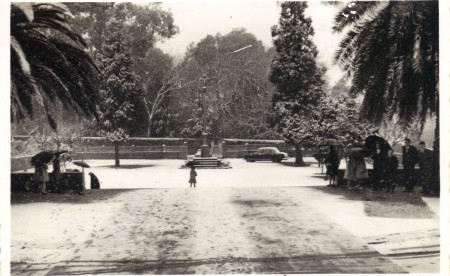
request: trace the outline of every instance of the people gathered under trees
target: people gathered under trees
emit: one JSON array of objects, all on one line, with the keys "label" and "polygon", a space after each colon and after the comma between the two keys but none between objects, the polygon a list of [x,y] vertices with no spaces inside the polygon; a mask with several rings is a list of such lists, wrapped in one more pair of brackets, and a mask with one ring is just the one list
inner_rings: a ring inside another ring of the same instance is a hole
[{"label": "people gathered under trees", "polygon": [[[433,183],[432,172],[431,168],[433,152],[425,147],[425,142],[422,141],[418,143],[418,149],[411,145],[411,140],[406,137],[402,152],[402,172],[399,174],[398,170],[399,166],[399,161],[391,147],[376,143],[374,148],[362,148],[360,143],[349,144],[344,150],[347,162],[344,176],[344,180],[347,180],[347,188],[352,189],[356,188],[363,189],[368,182],[374,191],[395,192],[395,186],[401,183],[405,186],[404,192],[412,193],[416,184],[422,187],[421,193],[426,194],[438,194],[439,183]],[[325,162],[327,165],[327,176],[333,174],[338,175],[338,170],[330,169],[334,154],[331,149]],[[373,169],[370,176],[366,168],[366,158],[373,160]]]}]

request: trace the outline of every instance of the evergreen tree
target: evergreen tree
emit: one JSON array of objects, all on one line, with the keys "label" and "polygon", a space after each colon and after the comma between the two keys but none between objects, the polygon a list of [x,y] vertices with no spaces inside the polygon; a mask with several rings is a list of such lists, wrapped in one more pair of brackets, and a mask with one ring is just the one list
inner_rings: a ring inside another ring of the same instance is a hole
[{"label": "evergreen tree", "polygon": [[115,164],[116,168],[120,166],[119,155],[119,149],[120,143],[124,142],[128,139],[128,135],[135,110],[137,104],[136,100],[143,96],[143,89],[138,84],[138,80],[130,71],[131,62],[129,57],[125,50],[126,44],[124,41],[121,33],[117,31],[120,27],[120,22],[114,18],[107,21],[104,40],[100,53],[97,57],[100,65],[102,80],[100,87],[100,91],[101,103],[99,107],[99,112],[102,134],[115,144]]},{"label": "evergreen tree", "polygon": [[319,67],[316,62],[318,51],[312,40],[314,32],[310,18],[305,17],[304,12],[307,7],[307,2],[283,2],[281,5],[282,10],[278,25],[272,27],[272,35],[277,54],[273,62],[269,79],[275,86],[276,90],[272,100],[274,115],[272,119],[272,124],[283,136],[285,140],[296,145],[296,164],[301,166],[305,165],[302,156],[300,140],[295,132],[301,131],[301,126],[299,129],[290,123],[293,119],[303,117],[311,113],[311,108],[317,105],[322,95],[322,87],[324,83],[323,77],[324,69]]}]

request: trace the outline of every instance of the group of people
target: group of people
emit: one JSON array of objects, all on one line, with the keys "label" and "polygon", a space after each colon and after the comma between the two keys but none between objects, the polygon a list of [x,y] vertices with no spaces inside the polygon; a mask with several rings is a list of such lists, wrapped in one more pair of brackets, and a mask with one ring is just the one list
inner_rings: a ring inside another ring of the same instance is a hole
[{"label": "group of people", "polygon": [[[425,147],[425,142],[421,141],[419,144],[418,149],[411,145],[411,141],[407,138],[402,149],[403,177],[405,188],[403,192],[412,193],[415,185],[418,184],[422,186],[422,193],[426,194],[433,193],[438,193],[438,185],[433,185],[432,170],[433,152]],[[377,191],[384,190],[387,192],[395,192],[395,187],[397,183],[397,171],[399,164],[398,160],[392,149],[384,147],[377,143],[374,150],[370,153],[370,157],[373,161],[373,173],[371,181],[373,190]],[[346,154],[347,163],[344,175],[344,179],[348,181],[348,187],[351,189],[357,188],[362,189],[369,178],[365,160],[365,149],[360,151],[353,149],[347,149]],[[330,146],[330,150],[325,158],[325,162],[327,169],[327,175],[330,180],[329,186],[334,186],[338,185],[340,158],[335,146]],[[415,168],[417,164],[419,168],[417,172]]]},{"label": "group of people", "polygon": [[[44,163],[40,163],[38,164],[34,164],[35,170],[33,179],[41,194],[46,195],[47,193],[47,184],[50,180],[48,169],[48,165]],[[51,178],[55,185],[55,192],[61,193],[63,188],[64,183],[62,178],[60,166],[60,160],[59,155],[55,155],[52,161],[53,166],[53,170],[51,174]],[[89,171],[91,189],[100,189],[100,182],[94,173],[90,172]],[[78,190],[77,189],[78,194],[83,195],[83,191],[84,189],[83,185],[79,185]]]},{"label": "group of people", "polygon": [[[433,193],[439,193],[439,183],[435,183],[432,178],[433,168],[433,152],[426,148],[425,142],[421,141],[419,144],[418,149],[411,145],[410,139],[405,139],[405,145],[402,150],[403,158],[404,175],[405,185],[405,191],[412,192],[417,181],[422,187],[422,193],[426,194]],[[419,169],[416,174],[415,167],[417,163],[418,165]]]}]

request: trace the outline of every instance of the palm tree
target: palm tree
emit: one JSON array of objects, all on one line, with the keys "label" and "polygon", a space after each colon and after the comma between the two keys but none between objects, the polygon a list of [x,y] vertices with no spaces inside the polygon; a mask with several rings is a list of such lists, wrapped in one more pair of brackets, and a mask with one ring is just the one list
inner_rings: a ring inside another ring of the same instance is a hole
[{"label": "palm tree", "polygon": [[375,123],[379,123],[388,116],[398,115],[403,124],[408,124],[419,118],[423,123],[428,116],[437,113],[438,107],[439,26],[438,1],[391,1],[387,2],[353,2],[344,7],[335,18],[334,31],[341,32],[347,27],[351,27],[341,42],[335,57],[338,63],[352,79],[352,94],[365,94],[361,115]]},{"label": "palm tree", "polygon": [[395,115],[405,127],[417,120],[423,125],[426,119],[434,115],[437,117],[436,122],[434,150],[435,154],[435,175],[439,177],[439,25],[439,12],[437,0],[420,1],[346,2],[335,17],[333,31],[338,32],[348,31],[341,42],[335,56],[336,61],[351,79],[352,85],[351,91],[352,95],[363,94],[364,98],[361,110],[361,116],[379,125],[383,119],[392,119]]},{"label": "palm tree", "polygon": [[11,62],[11,117],[15,122],[22,120],[27,116],[32,117],[36,105],[43,107],[51,127],[57,129],[52,114],[51,104],[57,99],[66,107],[70,107],[79,114],[84,114],[89,116],[96,115],[98,68],[85,50],[87,45],[81,36],[73,32],[67,22],[67,18],[70,14],[65,4],[51,3],[11,3],[11,33],[10,40]]}]

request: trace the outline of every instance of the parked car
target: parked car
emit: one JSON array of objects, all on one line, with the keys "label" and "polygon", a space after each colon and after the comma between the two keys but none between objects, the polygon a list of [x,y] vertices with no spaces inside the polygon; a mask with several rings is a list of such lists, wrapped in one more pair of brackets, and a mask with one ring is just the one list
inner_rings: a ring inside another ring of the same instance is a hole
[{"label": "parked car", "polygon": [[280,152],[277,147],[263,147],[258,149],[255,153],[251,153],[244,156],[245,160],[248,162],[261,161],[265,161],[280,162],[288,158],[288,154],[284,152]]}]

